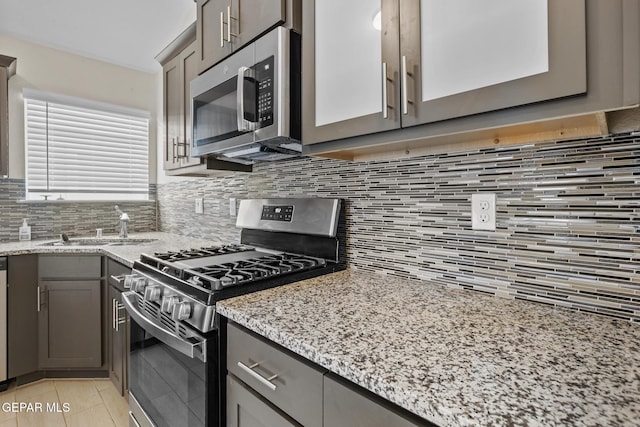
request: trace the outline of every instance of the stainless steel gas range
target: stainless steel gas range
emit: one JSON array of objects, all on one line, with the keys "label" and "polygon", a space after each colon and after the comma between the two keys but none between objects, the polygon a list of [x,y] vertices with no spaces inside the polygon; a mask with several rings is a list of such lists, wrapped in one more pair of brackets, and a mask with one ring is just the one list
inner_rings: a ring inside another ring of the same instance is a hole
[{"label": "stainless steel gas range", "polygon": [[144,254],[135,262],[132,274],[125,279],[125,284],[130,290],[123,294],[123,301],[130,316],[130,351],[129,356],[130,426],[223,426],[225,402],[225,339],[215,307],[216,301],[333,272],[345,268],[339,253],[340,244],[337,233],[342,201],[338,199],[295,198],[291,199],[249,199],[240,201],[236,226],[242,229],[240,243],[148,255]]}]

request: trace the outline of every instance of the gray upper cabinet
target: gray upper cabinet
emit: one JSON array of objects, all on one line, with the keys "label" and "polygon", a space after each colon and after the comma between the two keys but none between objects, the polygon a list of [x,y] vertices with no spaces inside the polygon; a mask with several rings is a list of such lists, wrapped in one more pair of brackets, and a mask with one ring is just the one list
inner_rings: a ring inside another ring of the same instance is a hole
[{"label": "gray upper cabinet", "polygon": [[9,163],[8,156],[9,149],[8,120],[8,79],[15,74],[16,68],[16,59],[11,57],[0,54],[0,179],[4,176],[8,175],[8,167]]},{"label": "gray upper cabinet", "polygon": [[198,72],[202,73],[223,59],[234,51],[239,49],[259,36],[278,25],[282,25],[299,30],[301,18],[301,0],[197,0],[197,46]]},{"label": "gray upper cabinet", "polygon": [[[640,5],[638,0],[584,0],[515,2],[506,0],[448,2],[439,0],[360,0],[346,3],[335,0],[313,1],[306,2],[303,17],[303,96],[305,100],[303,115],[303,141],[305,153],[353,160],[377,153],[406,152],[432,144],[486,139],[492,142],[502,136],[496,129],[509,129],[510,136],[528,132],[538,136],[583,136],[607,131],[600,121],[604,111],[637,106],[640,102]],[[536,128],[529,125],[547,123]]]}]

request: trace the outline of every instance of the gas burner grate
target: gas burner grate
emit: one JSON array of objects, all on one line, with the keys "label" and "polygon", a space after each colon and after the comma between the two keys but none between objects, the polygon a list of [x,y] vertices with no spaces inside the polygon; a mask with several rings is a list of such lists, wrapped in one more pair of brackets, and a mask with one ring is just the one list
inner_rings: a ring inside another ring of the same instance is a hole
[{"label": "gas burner grate", "polygon": [[162,261],[166,261],[171,262],[188,260],[211,256],[236,253],[254,250],[254,248],[239,244],[229,244],[227,245],[213,246],[176,251],[170,251],[162,253],[155,253],[154,257]]},{"label": "gas burner grate", "polygon": [[195,286],[212,290],[219,290],[231,286],[235,286],[263,279],[325,266],[327,262],[322,259],[290,254],[274,254],[245,260],[183,270],[183,279]]}]

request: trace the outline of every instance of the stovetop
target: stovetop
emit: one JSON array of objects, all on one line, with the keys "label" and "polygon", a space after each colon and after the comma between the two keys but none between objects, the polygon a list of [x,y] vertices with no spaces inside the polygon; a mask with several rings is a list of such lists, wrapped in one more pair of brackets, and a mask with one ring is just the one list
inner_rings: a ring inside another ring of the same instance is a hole
[{"label": "stovetop", "polygon": [[[317,269],[319,274],[325,274],[327,269],[334,271],[334,263],[321,258],[257,248],[245,245],[232,244],[152,254],[142,254],[139,261],[134,264],[134,269],[155,277],[158,281],[183,291],[206,304],[211,304],[216,300],[226,298],[249,291],[243,287],[257,284],[258,288],[264,288],[312,277],[317,274],[303,274]],[[234,287],[243,288],[232,291]]]}]

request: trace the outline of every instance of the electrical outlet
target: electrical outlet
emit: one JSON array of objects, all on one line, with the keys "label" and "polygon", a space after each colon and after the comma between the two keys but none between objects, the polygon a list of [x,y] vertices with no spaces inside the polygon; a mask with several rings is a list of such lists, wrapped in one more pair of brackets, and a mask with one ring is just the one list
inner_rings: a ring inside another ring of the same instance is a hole
[{"label": "electrical outlet", "polygon": [[229,201],[229,213],[231,217],[236,217],[237,214],[236,209],[236,198],[230,198]]},{"label": "electrical outlet", "polygon": [[195,201],[195,213],[199,214],[203,214],[204,213],[203,204],[203,198],[196,198]]},{"label": "electrical outlet", "polygon": [[477,230],[486,230],[495,231],[496,225],[496,195],[493,193],[478,193],[472,195],[471,203],[472,205],[472,229]]}]

